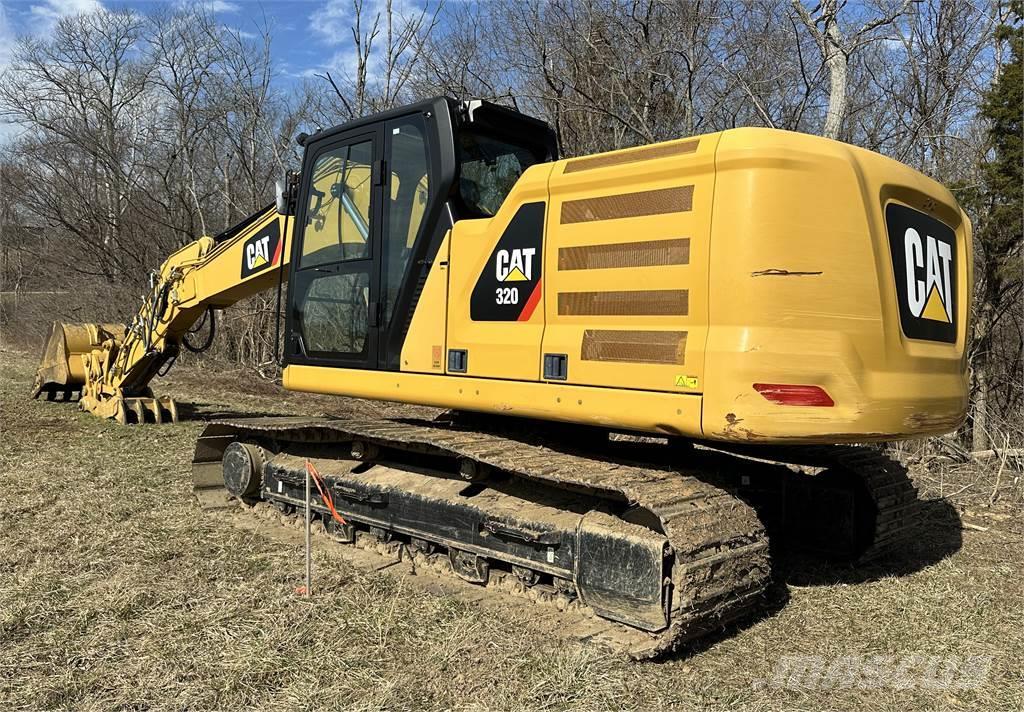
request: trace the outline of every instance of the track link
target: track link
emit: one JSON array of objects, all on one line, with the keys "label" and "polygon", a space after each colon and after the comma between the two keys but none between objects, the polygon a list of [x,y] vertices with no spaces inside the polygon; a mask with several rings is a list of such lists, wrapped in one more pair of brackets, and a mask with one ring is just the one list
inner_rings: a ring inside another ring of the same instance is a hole
[{"label": "track link", "polygon": [[522,479],[624,505],[637,530],[653,529],[667,536],[669,557],[667,625],[652,633],[617,622],[615,634],[607,637],[622,641],[625,651],[635,658],[654,657],[745,616],[760,606],[771,575],[767,535],[753,508],[714,483],[701,471],[591,457],[543,444],[534,444],[507,432],[476,430],[441,422],[384,420],[354,421],[298,417],[219,421],[209,425],[199,439],[193,464],[196,493],[204,507],[225,506],[230,502],[223,481],[221,461],[225,449],[232,441],[270,441],[281,450],[299,444],[321,444],[345,457],[345,443],[359,442],[379,449],[442,459],[457,472],[468,461],[478,468],[489,468]]},{"label": "track link", "polygon": [[[751,458],[762,464],[761,479],[749,482],[754,488],[769,493],[767,497],[754,497],[755,505],[774,540],[784,542],[787,549],[815,551],[835,560],[855,565],[863,565],[890,555],[910,541],[915,535],[920,514],[917,492],[904,466],[875,446],[828,445],[772,447],[766,446],[751,447],[715,444],[711,448],[745,460]],[[843,493],[852,498],[854,541],[848,541],[842,550],[823,549],[814,545],[832,532],[831,528],[808,523],[815,515],[826,520],[836,515],[823,506],[829,491]],[[803,468],[812,468],[818,473],[810,477]],[[736,489],[742,493],[745,487],[736,481]],[[808,512],[807,506],[820,511]]]},{"label": "track link", "polygon": [[872,501],[877,509],[871,545],[858,556],[857,563],[864,563],[881,558],[891,553],[912,538],[917,530],[920,512],[916,489],[907,475],[905,467],[880,451],[869,448],[841,447],[832,455],[835,466],[840,467],[862,480]]}]

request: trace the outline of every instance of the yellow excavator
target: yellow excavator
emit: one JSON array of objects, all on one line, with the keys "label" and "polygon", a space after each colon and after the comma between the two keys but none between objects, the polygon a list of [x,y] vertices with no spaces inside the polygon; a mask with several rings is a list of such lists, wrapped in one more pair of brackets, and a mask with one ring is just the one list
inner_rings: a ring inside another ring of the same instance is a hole
[{"label": "yellow excavator", "polygon": [[972,283],[971,223],[946,188],[896,161],[836,141],[777,130],[744,128],[583,157],[559,160],[553,133],[546,123],[494,104],[441,97],[301,137],[303,167],[278,186],[278,202],[219,236],[202,238],[171,255],[154,276],[149,296],[131,324],[54,325],[34,387],[34,395],[79,400],[82,408],[123,423],[176,420],[174,401],[154,396],[149,385],[195,337],[208,313],[275,286],[286,317],[280,345],[285,389],[436,406],[447,411],[436,420],[263,417],[211,421],[200,436],[194,456],[194,490],[203,506],[270,503],[288,515],[301,507],[310,470],[318,477],[311,506],[333,539],[401,552],[473,583],[521,592],[579,614],[638,657],[653,656],[739,619],[762,606],[771,575],[768,537],[857,563],[892,552],[912,535],[917,495],[904,470],[871,443],[947,433],[964,422],[967,403],[966,339]]}]

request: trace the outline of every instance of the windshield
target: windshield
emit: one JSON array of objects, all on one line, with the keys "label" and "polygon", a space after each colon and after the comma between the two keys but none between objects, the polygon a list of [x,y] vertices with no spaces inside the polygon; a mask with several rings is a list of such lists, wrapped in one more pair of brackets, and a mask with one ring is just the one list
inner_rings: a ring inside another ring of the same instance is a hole
[{"label": "windshield", "polygon": [[494,215],[520,176],[528,167],[544,160],[543,149],[510,143],[506,140],[479,133],[467,131],[459,135],[460,166],[459,191],[464,206],[473,214],[490,217]]}]

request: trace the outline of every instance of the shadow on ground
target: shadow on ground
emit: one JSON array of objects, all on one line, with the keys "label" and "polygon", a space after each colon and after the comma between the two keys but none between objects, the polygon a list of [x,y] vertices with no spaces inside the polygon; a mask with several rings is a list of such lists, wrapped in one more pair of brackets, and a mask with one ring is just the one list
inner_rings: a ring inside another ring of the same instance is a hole
[{"label": "shadow on ground", "polygon": [[943,499],[918,501],[920,514],[917,527],[902,547],[878,559],[865,564],[831,563],[819,557],[796,551],[787,550],[773,551],[773,562],[776,567],[776,578],[788,584],[803,586],[822,586],[866,583],[888,577],[910,575],[935,564],[956,553],[962,547],[962,524],[959,514],[949,502]]},{"label": "shadow on ground", "polygon": [[919,501],[920,515],[917,530],[902,549],[866,564],[833,563],[815,555],[786,549],[780,545],[772,547],[773,582],[766,592],[763,606],[749,616],[682,646],[675,652],[660,659],[660,663],[684,659],[707,650],[764,620],[777,615],[790,601],[790,586],[805,587],[862,584],[888,577],[911,575],[956,553],[962,547],[962,524],[957,510],[944,499]]}]

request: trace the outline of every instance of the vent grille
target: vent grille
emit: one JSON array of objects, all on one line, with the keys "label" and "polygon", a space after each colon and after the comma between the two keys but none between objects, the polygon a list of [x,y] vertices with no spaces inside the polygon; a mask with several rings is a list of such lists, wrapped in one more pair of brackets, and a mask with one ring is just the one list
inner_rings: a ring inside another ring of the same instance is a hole
[{"label": "vent grille", "polygon": [[699,145],[699,140],[692,140],[665,145],[658,145],[646,147],[640,149],[616,153],[611,155],[602,155],[571,160],[566,163],[563,173],[571,173],[600,168],[622,165],[630,163],[695,153]]},{"label": "vent grille", "polygon": [[645,290],[640,291],[569,292],[558,294],[558,314],[565,316],[575,315],[598,316],[641,316],[688,315],[688,290]]},{"label": "vent grille", "polygon": [[694,185],[621,194],[568,201],[561,205],[560,224],[567,224],[691,211]]},{"label": "vent grille", "polygon": [[671,239],[559,248],[558,270],[570,270],[683,265],[689,264],[690,254],[690,238]]},{"label": "vent grille", "polygon": [[582,360],[684,365],[687,336],[685,331],[598,330],[588,330],[584,332],[581,353]]}]

